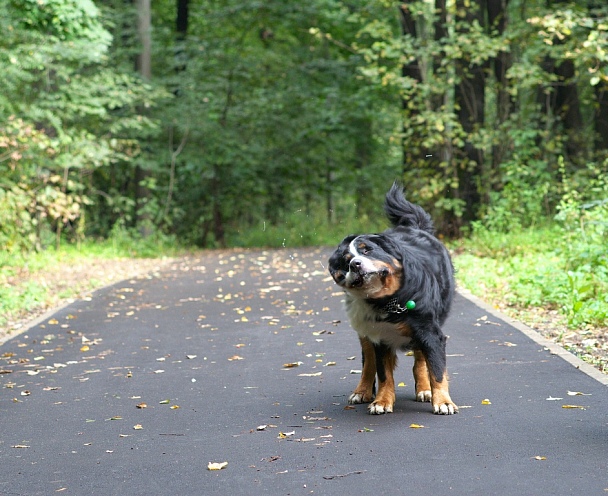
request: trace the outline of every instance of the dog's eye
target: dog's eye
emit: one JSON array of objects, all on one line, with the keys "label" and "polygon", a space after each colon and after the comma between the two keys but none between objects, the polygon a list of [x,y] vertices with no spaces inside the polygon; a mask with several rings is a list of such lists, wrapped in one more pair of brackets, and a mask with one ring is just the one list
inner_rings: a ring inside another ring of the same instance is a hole
[{"label": "dog's eye", "polygon": [[361,252],[363,255],[367,255],[371,253],[372,252],[372,248],[368,247],[364,247],[361,251]]}]

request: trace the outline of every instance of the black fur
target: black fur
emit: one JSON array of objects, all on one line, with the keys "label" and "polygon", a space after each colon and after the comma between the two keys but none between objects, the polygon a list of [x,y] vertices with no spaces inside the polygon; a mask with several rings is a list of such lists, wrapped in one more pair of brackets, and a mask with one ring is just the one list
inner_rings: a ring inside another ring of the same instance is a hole
[{"label": "black fur", "polygon": [[[386,194],[384,209],[392,227],[379,234],[350,235],[344,239],[329,259],[329,270],[334,279],[346,292],[346,304],[351,322],[361,338],[369,339],[374,344],[378,358],[386,352],[395,353],[398,348],[408,348],[421,351],[424,355],[429,371],[439,383],[446,376],[446,338],[441,329],[450,311],[455,289],[454,270],[448,250],[434,235],[435,231],[431,218],[421,207],[406,200],[403,189],[395,183]],[[408,300],[415,301],[415,309],[402,312],[389,311],[391,301],[397,301],[402,308]],[[411,330],[408,339],[399,340],[404,326]],[[385,373],[377,362],[379,381]],[[394,324],[397,331],[393,334],[390,327],[381,323]]]}]

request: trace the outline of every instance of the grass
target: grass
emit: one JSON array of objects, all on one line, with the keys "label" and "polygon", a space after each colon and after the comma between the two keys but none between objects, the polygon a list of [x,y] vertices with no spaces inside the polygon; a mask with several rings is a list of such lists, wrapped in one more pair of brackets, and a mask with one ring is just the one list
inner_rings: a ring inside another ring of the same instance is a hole
[{"label": "grass", "polygon": [[[562,224],[553,223],[546,226],[509,233],[497,233],[477,228],[471,237],[451,244],[459,284],[487,302],[539,330],[542,334],[558,343],[599,369],[608,372],[608,343],[606,332],[608,325],[608,257],[606,237],[603,224],[583,225],[584,233],[575,229],[564,229]],[[594,225],[598,230],[593,233]]]},{"label": "grass", "polygon": [[[116,231],[109,240],[88,240],[78,245],[63,243],[59,251],[52,247],[39,252],[21,253],[0,252],[0,327],[4,327],[11,321],[27,312],[56,304],[58,300],[74,297],[80,293],[107,284],[116,268],[116,261],[137,258],[158,258],[175,256],[183,251],[177,245],[174,239],[163,236],[153,236],[145,239],[125,231]],[[99,267],[95,273],[86,269],[94,260]],[[83,272],[78,273],[80,266]],[[123,264],[128,266],[128,261]]]}]

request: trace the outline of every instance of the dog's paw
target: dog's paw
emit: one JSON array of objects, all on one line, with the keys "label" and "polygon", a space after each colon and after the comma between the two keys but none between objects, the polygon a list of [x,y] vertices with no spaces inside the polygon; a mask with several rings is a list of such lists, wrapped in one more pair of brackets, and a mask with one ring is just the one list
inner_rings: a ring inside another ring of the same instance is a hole
[{"label": "dog's paw", "polygon": [[357,404],[368,403],[372,401],[373,401],[374,397],[373,395],[370,396],[364,393],[359,393],[353,392],[350,396],[348,400],[349,405],[350,404]]},{"label": "dog's paw", "polygon": [[375,402],[371,404],[370,404],[368,408],[369,413],[374,415],[378,415],[388,413],[392,413],[393,411],[393,405],[391,404],[385,404],[385,405],[380,403]]},{"label": "dog's paw", "polygon": [[450,415],[458,413],[458,407],[454,403],[450,402],[441,403],[433,404],[433,410],[435,414],[442,415]]},{"label": "dog's paw", "polygon": [[432,394],[431,390],[422,390],[424,391],[419,391],[416,395],[416,401],[419,402],[431,402],[432,400]]}]

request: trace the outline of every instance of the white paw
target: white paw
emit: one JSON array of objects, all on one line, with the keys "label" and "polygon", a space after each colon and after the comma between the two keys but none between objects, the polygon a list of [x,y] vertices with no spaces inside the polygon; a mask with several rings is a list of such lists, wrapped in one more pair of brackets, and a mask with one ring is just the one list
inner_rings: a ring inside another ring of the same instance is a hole
[{"label": "white paw", "polygon": [[450,415],[458,413],[458,407],[453,404],[448,404],[445,403],[441,404],[433,405],[433,409],[435,414],[444,415]]},{"label": "white paw", "polygon": [[388,413],[392,413],[393,411],[393,407],[389,405],[385,406],[378,404],[372,403],[368,408],[370,414],[377,415]]},{"label": "white paw", "polygon": [[[364,403],[369,401],[365,401],[363,393],[352,393],[349,398],[348,401],[349,404],[359,404]],[[373,401],[373,396],[372,399]]]},{"label": "white paw", "polygon": [[425,390],[417,393],[416,400],[416,401],[421,402],[431,402],[432,398],[432,392],[429,390]]}]

